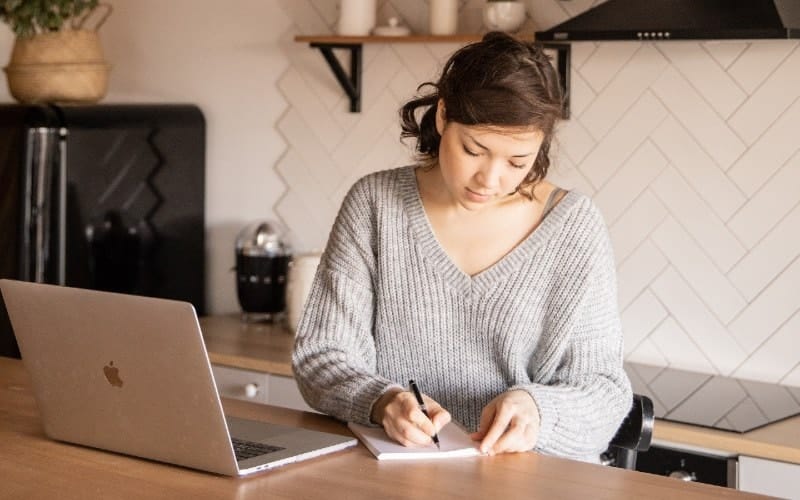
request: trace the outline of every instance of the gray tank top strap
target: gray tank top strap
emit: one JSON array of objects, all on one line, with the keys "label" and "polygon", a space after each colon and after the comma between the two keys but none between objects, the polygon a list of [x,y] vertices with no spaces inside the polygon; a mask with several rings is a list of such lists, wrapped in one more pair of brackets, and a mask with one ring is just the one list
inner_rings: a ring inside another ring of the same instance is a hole
[{"label": "gray tank top strap", "polygon": [[555,205],[558,195],[563,192],[565,193],[568,191],[556,186],[547,198],[540,220],[543,220],[550,212]]}]

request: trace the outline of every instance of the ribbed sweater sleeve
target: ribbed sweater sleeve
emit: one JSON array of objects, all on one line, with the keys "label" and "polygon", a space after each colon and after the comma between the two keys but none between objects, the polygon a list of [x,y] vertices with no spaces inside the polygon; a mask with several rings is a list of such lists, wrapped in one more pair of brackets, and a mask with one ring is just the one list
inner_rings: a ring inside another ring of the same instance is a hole
[{"label": "ribbed sweater sleeve", "polygon": [[[578,298],[571,299],[577,304],[572,310],[568,309],[561,334],[551,335],[549,348],[535,358],[543,366],[556,366],[546,383],[521,384],[510,389],[524,389],[532,396],[539,410],[541,425],[536,449],[543,452],[581,459],[598,456],[604,450],[630,408],[632,395],[629,381],[621,366],[623,357],[622,332],[618,311],[614,261],[610,240],[601,223],[601,229],[585,252],[593,257],[586,262],[585,284]],[[571,269],[572,273],[581,274],[581,269]]]},{"label": "ribbed sweater sleeve", "polygon": [[375,251],[371,220],[374,216],[371,210],[364,180],[354,185],[347,194],[331,231],[326,249],[319,265],[298,327],[293,354],[293,370],[301,393],[310,406],[342,420],[368,424],[372,406],[383,393],[395,385],[389,380],[376,374],[376,349],[372,335],[374,304],[372,275],[375,269]]}]

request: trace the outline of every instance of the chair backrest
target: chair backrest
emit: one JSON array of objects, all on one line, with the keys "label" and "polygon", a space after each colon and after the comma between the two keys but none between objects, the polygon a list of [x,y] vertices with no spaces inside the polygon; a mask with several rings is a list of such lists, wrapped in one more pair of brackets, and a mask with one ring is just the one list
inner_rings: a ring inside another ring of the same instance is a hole
[{"label": "chair backrest", "polygon": [[635,470],[637,455],[639,451],[646,451],[650,446],[655,418],[652,401],[647,396],[634,394],[631,409],[618,430],[616,434],[609,444],[609,448],[604,455],[603,463],[621,468]]}]

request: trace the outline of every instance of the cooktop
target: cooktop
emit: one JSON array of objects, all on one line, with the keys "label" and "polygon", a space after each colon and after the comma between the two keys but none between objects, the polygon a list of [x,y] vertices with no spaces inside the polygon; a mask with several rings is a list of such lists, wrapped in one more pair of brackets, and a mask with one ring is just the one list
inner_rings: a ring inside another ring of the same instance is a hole
[{"label": "cooktop", "polygon": [[691,371],[667,367],[625,362],[625,369],[630,379],[635,393],[646,395],[653,400],[655,417],[666,420],[738,432],[745,432],[800,414],[800,387],[796,387]]}]

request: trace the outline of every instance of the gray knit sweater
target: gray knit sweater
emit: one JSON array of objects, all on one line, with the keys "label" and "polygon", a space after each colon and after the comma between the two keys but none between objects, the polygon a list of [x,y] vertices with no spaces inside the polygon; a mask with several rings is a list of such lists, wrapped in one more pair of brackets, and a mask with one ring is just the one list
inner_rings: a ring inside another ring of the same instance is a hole
[{"label": "gray knit sweater", "polygon": [[343,420],[368,424],[372,406],[386,390],[415,379],[423,390],[450,411],[454,419],[475,431],[483,407],[501,392],[522,388],[532,396],[540,412],[541,426],[536,451],[592,461],[604,450],[630,407],[632,389],[622,367],[622,336],[616,298],[615,266],[603,217],[588,197],[570,191],[529,236],[496,264],[471,278],[457,268],[438,243],[423,208],[412,166],[370,174],[357,182],[348,193],[336,219],[299,325],[292,365],[301,392],[310,406]]}]

